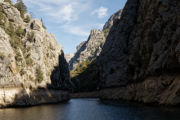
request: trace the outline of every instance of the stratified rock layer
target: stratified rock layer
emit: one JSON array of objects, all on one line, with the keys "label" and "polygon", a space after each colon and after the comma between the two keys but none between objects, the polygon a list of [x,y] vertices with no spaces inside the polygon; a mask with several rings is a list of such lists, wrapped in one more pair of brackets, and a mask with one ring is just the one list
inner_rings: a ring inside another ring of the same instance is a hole
[{"label": "stratified rock layer", "polygon": [[[180,34],[179,25],[180,17],[178,13],[180,12],[180,1],[176,0],[128,0],[126,5],[121,16],[121,19],[115,22],[110,31],[105,44],[104,45],[102,52],[97,61],[99,65],[100,81],[101,81],[100,86],[102,88],[109,88],[102,91],[101,98],[108,99],[121,99],[141,101],[147,103],[171,104],[173,105],[180,104],[180,97],[179,93],[180,89],[180,42]],[[112,87],[119,87],[116,89],[110,89]]]}]

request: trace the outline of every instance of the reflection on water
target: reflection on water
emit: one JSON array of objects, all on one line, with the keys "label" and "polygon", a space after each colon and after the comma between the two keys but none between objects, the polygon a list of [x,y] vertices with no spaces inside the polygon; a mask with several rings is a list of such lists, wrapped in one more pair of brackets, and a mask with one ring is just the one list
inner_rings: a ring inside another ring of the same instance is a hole
[{"label": "reflection on water", "polygon": [[61,104],[51,105],[46,105],[27,108],[17,108],[1,109],[0,112],[0,120],[180,120],[180,109],[176,108],[166,108],[150,107],[139,105],[135,105],[124,103],[113,103],[109,104],[105,104],[101,102],[97,99],[73,99],[69,101],[69,102]]}]

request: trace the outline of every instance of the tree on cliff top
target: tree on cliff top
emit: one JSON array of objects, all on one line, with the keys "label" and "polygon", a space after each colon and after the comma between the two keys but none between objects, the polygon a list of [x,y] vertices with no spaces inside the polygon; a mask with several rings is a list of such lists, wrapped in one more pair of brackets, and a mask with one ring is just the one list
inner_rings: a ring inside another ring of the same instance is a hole
[{"label": "tree on cliff top", "polygon": [[44,23],[42,17],[41,19],[42,25],[45,30],[46,28],[46,27]]},{"label": "tree on cliff top", "polygon": [[24,19],[24,15],[27,11],[27,8],[23,1],[21,0],[17,0],[17,3],[15,5],[16,8],[20,11],[22,19],[23,17]]}]

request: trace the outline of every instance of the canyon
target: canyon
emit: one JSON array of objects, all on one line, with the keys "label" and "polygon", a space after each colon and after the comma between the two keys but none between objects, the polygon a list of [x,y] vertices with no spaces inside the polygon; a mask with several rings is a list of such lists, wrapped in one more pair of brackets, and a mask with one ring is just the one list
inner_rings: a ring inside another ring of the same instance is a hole
[{"label": "canyon", "polygon": [[[92,95],[103,100],[121,100],[134,101],[144,103],[163,105],[173,105],[175,106],[180,104],[180,31],[179,27],[180,17],[180,2],[176,0],[128,0],[124,8],[113,14],[105,24],[102,30],[92,29],[86,42],[85,40],[77,46],[77,51],[73,54],[64,54],[62,47],[53,35],[48,33],[42,21],[43,20],[33,19],[28,13],[18,9],[18,3],[14,4],[8,0],[0,0],[0,107],[19,106],[29,106],[50,103],[57,103],[67,101],[71,98],[70,92],[75,93],[71,97],[90,97]],[[91,95],[87,94],[94,91]]]}]

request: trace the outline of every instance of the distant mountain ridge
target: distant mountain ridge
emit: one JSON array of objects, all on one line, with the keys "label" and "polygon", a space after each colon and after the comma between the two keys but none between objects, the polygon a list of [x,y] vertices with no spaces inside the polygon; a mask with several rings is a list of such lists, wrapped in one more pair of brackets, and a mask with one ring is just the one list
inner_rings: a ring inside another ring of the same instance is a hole
[{"label": "distant mountain ridge", "polygon": [[91,61],[95,59],[99,55],[102,50],[104,44],[106,40],[106,36],[108,35],[109,31],[111,28],[114,22],[115,21],[119,19],[120,19],[122,11],[123,10],[119,10],[119,11],[112,15],[110,18],[106,23],[103,28],[103,30],[91,30],[89,37],[87,41],[84,41],[77,46],[77,50],[73,58],[69,61],[70,69],[71,70],[75,69],[77,65],[87,60]]}]

